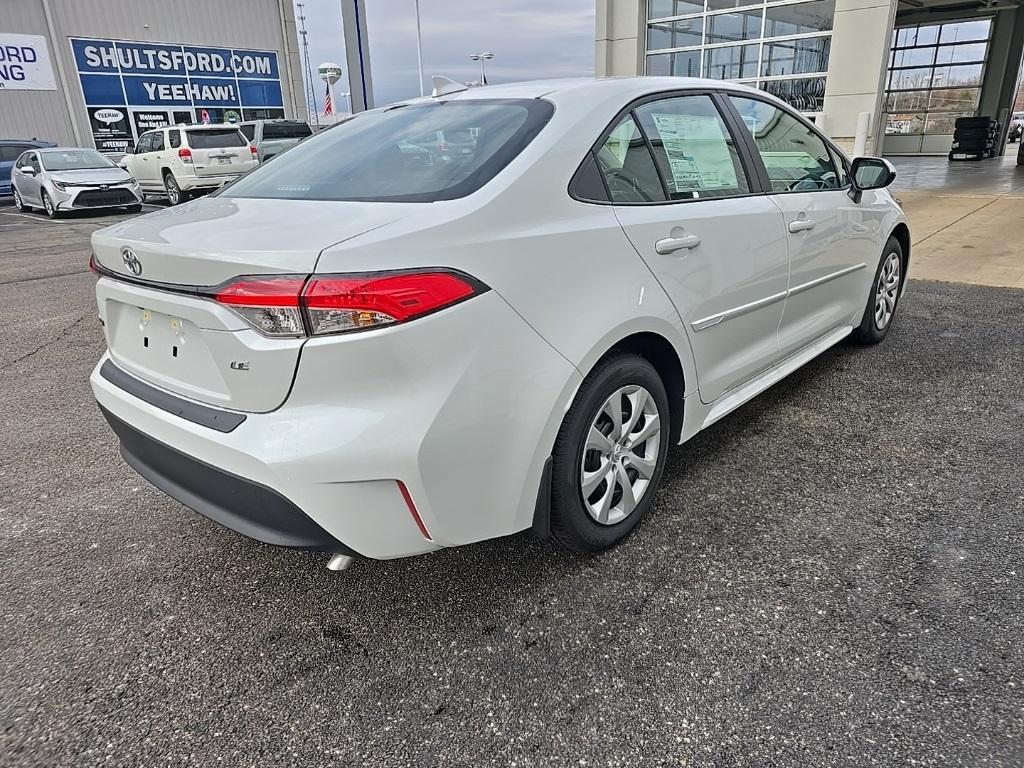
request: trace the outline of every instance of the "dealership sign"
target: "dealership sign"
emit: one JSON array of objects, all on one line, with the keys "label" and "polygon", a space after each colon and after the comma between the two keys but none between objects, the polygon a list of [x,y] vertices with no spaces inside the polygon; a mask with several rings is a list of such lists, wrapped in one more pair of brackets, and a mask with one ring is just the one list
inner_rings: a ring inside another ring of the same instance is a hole
[{"label": "dealership sign", "polygon": [[40,36],[4,33],[0,31],[0,90],[57,90],[45,37]]},{"label": "dealership sign", "polygon": [[[72,38],[71,44],[77,72],[94,131],[97,148],[111,152],[122,151],[139,133],[162,124],[208,120],[218,122],[256,110],[263,116],[283,116],[283,102],[277,52],[267,51],[92,39]],[[121,118],[106,123],[100,112],[122,112]]]}]

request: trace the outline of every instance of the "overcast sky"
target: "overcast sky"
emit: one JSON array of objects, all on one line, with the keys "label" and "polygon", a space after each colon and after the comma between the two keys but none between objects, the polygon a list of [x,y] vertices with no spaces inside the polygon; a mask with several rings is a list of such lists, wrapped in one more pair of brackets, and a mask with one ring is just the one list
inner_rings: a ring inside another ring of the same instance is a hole
[{"label": "overcast sky", "polygon": [[[594,54],[595,0],[420,0],[424,71],[428,92],[430,75],[441,74],[461,82],[478,79],[480,66],[468,58],[471,53],[490,50],[496,57],[486,64],[489,83],[541,78],[594,75]],[[418,95],[414,5],[413,0],[374,0],[366,4],[375,102],[377,106]],[[340,3],[336,0],[305,0],[304,7],[312,68],[327,60],[345,66]],[[317,104],[322,111],[324,85],[316,78]],[[335,91],[348,90],[340,82]]]}]

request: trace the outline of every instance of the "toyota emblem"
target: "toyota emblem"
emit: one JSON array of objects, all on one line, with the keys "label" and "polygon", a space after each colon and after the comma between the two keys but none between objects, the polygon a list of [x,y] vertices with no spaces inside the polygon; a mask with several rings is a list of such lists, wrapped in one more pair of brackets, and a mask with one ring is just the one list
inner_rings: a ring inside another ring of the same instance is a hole
[{"label": "toyota emblem", "polygon": [[135,253],[131,248],[126,247],[121,250],[122,259],[127,268],[133,275],[138,276],[143,272],[143,267],[141,262]]}]

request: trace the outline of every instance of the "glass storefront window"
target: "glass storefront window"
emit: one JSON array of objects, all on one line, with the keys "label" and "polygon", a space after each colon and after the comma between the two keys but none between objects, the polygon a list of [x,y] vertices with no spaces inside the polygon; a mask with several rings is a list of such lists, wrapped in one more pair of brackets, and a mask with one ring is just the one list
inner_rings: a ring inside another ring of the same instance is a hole
[{"label": "glass storefront window", "polygon": [[701,45],[702,41],[703,25],[703,17],[699,17],[680,21],[653,23],[648,26],[647,37],[647,50],[653,50]]},{"label": "glass storefront window", "polygon": [[708,17],[707,43],[715,43],[736,42],[760,37],[761,31],[762,9],[713,15]]},{"label": "glass storefront window", "polygon": [[963,22],[950,22],[896,29],[894,36],[896,47],[890,60],[889,83],[885,102],[888,115],[886,133],[898,135],[927,134],[945,135],[953,133],[956,117],[973,115],[978,106],[988,46],[987,38],[991,30],[991,18]]},{"label": "glass storefront window", "polygon": [[702,12],[704,8],[703,2],[693,2],[689,0],[648,0],[648,18],[652,19],[670,17]]},{"label": "glass storefront window", "polygon": [[825,31],[831,30],[835,11],[835,0],[817,0],[813,2],[771,7],[765,10],[765,25],[764,34],[765,38]]},{"label": "glass storefront window", "polygon": [[707,0],[707,7],[708,11],[725,10],[752,5],[756,5],[763,4],[763,0]]},{"label": "glass storefront window", "polygon": [[655,76],[700,77],[700,51],[681,52],[651,55],[647,57],[647,75]]},{"label": "glass storefront window", "polygon": [[709,49],[706,51],[705,76],[717,79],[736,79],[757,77],[758,44]]},{"label": "glass storefront window", "polygon": [[818,37],[791,40],[764,44],[762,54],[762,65],[761,74],[765,76],[775,76],[823,72],[827,71],[831,37]]},{"label": "glass storefront window", "polygon": [[806,112],[817,112],[822,111],[825,91],[825,77],[805,78],[768,81],[760,83],[761,89],[787,102],[798,110]]}]

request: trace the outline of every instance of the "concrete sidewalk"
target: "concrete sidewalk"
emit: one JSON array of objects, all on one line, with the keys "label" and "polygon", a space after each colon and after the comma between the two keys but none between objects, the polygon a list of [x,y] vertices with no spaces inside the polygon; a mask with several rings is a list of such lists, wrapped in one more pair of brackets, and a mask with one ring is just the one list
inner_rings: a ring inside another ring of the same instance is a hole
[{"label": "concrete sidewalk", "polygon": [[913,244],[912,278],[1019,288],[1024,288],[1024,168],[1016,165],[1016,145],[1010,145],[1013,151],[1006,156],[987,161],[951,163],[944,157],[891,158],[899,173],[893,191],[902,201],[911,225]]}]

